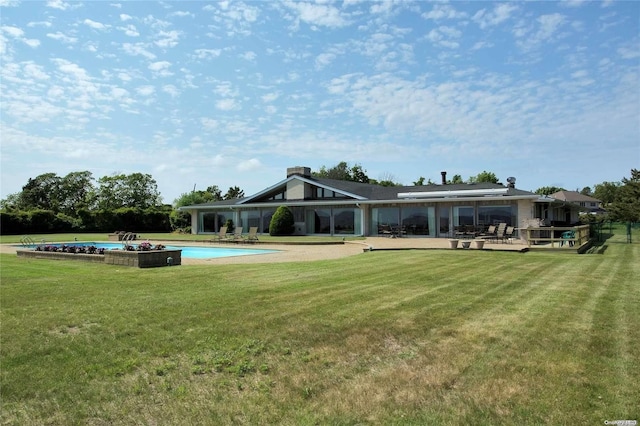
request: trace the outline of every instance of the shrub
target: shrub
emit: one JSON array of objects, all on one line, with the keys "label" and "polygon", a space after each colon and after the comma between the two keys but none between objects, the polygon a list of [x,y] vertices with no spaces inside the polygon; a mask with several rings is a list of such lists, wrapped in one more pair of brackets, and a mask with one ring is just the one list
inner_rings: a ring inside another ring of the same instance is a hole
[{"label": "shrub", "polygon": [[286,206],[280,206],[273,215],[269,227],[269,232],[271,236],[285,235],[289,235],[293,234],[295,229],[294,222],[294,218],[293,214],[290,209]]}]

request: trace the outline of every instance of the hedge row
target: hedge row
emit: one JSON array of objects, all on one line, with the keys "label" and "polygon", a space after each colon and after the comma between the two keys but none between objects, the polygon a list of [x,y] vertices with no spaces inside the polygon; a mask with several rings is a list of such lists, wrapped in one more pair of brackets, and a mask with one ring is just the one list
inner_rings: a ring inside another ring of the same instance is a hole
[{"label": "hedge row", "polygon": [[0,225],[1,233],[7,235],[42,233],[95,232],[113,232],[117,230],[125,230],[135,232],[171,232],[170,218],[171,208],[152,208],[148,209],[130,208],[122,208],[111,211],[100,210],[96,211],[82,210],[78,211],[77,218],[48,210],[15,211],[9,212],[0,212]]}]

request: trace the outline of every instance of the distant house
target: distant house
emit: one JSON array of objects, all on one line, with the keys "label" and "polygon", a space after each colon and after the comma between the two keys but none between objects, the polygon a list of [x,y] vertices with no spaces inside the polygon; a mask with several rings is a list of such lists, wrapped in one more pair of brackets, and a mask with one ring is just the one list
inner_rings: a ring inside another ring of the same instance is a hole
[{"label": "distant house", "polygon": [[271,217],[279,206],[287,205],[295,216],[295,235],[382,236],[394,231],[398,236],[416,237],[448,237],[461,227],[485,228],[493,224],[504,223],[516,227],[535,226],[550,221],[567,221],[577,217],[578,208],[569,206],[552,198],[540,196],[532,192],[516,189],[514,179],[507,185],[488,183],[446,184],[446,172],[442,172],[442,184],[393,187],[314,177],[308,167],[287,168],[286,178],[250,196],[243,198],[181,207],[180,210],[191,213],[192,234],[215,234],[229,219],[246,230],[255,226],[262,233],[268,233]]},{"label": "distant house", "polygon": [[576,191],[559,191],[550,195],[554,199],[575,205],[581,207],[581,212],[597,214],[604,213],[601,200],[582,194]]}]

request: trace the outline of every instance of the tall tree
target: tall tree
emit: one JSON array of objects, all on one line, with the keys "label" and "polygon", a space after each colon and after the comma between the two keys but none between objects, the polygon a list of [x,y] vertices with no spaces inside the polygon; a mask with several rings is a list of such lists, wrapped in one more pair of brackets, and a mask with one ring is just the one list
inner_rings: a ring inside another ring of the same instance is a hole
[{"label": "tall tree", "polygon": [[628,222],[640,222],[640,170],[636,169],[631,169],[631,178],[622,178],[622,186],[617,190],[616,199],[607,207],[613,220]]},{"label": "tall tree", "polygon": [[235,187],[230,187],[227,192],[224,196],[224,199],[227,200],[243,198],[244,196],[244,191],[239,188],[238,186],[233,186]]},{"label": "tall tree", "polygon": [[313,176],[320,178],[323,178],[349,181],[365,183],[370,183],[370,179],[360,164],[356,164],[353,166],[349,166],[348,162],[339,162],[336,166],[329,168],[322,166],[318,172],[312,172]]},{"label": "tall tree", "polygon": [[98,181],[99,186],[96,192],[96,197],[98,208],[106,210],[111,210],[123,207],[137,207],[142,209],[162,204],[160,194],[157,189],[157,184],[150,174],[134,173],[129,175],[122,174],[111,176],[102,177]]},{"label": "tall tree", "polygon": [[593,194],[594,198],[598,199],[602,202],[605,207],[616,200],[618,191],[621,186],[621,182],[605,182],[595,185]]},{"label": "tall tree", "polygon": [[27,184],[23,186],[21,194],[19,198],[19,208],[25,210],[32,210],[36,209],[51,210],[55,212],[59,212],[60,202],[60,190],[61,178],[54,173],[46,173],[40,175],[33,179],[29,178]]},{"label": "tall tree", "polygon": [[93,198],[95,195],[95,189],[93,183],[92,173],[88,171],[72,172],[61,179],[59,192],[60,202],[60,208],[63,213],[73,216],[77,214],[78,210],[82,208],[89,208],[93,203]]},{"label": "tall tree", "polygon": [[583,187],[582,190],[578,191],[583,195],[590,196],[592,196],[592,191],[590,187]]}]

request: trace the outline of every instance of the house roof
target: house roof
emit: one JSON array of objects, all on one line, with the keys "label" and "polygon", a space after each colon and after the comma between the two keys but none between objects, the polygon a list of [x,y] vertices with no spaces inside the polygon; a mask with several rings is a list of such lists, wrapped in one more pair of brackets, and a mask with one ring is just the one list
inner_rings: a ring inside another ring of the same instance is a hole
[{"label": "house roof", "polygon": [[[341,201],[350,199],[355,202],[397,202],[402,200],[427,199],[432,200],[450,198],[500,197],[504,196],[521,199],[538,199],[537,194],[498,184],[488,183],[455,184],[439,185],[435,184],[416,186],[395,186],[389,187],[378,185],[308,176],[293,175],[255,194],[243,198],[181,207],[180,210],[198,210],[202,209],[253,205],[266,203],[261,198],[276,191],[284,189],[290,181],[297,180],[336,192],[344,197]],[[327,200],[293,200],[289,199],[270,202],[280,204],[295,202],[314,202],[321,203]]]},{"label": "house roof", "polygon": [[582,194],[576,191],[559,191],[550,195],[551,197],[562,201],[569,202],[585,202],[600,203],[601,200]]}]

